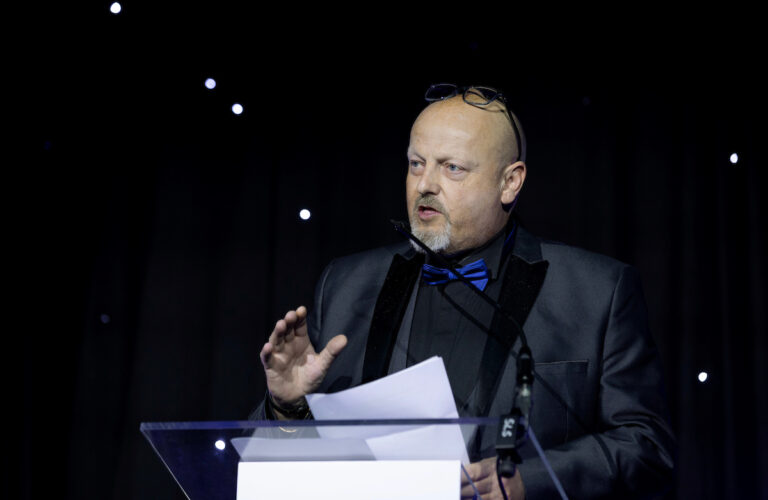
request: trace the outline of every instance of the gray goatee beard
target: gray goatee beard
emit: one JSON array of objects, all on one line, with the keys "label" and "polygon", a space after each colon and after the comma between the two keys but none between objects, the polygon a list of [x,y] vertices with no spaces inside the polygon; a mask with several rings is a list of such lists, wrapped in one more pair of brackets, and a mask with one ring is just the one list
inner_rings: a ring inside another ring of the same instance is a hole
[{"label": "gray goatee beard", "polygon": [[[446,221],[445,226],[441,229],[437,231],[430,231],[420,228],[418,224],[411,224],[413,235],[424,243],[429,248],[435,252],[440,252],[444,250],[449,246],[451,234],[451,223]],[[419,245],[414,242],[409,240],[412,247],[419,253],[426,253]]]}]

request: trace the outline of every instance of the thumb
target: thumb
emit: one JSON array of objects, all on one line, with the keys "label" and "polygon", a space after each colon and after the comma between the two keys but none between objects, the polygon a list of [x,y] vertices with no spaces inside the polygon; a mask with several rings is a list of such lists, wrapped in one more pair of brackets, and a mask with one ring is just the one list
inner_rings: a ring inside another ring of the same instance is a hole
[{"label": "thumb", "polygon": [[318,355],[318,361],[320,361],[324,369],[327,369],[336,357],[344,348],[347,344],[348,341],[346,335],[337,335],[331,339],[323,350]]}]

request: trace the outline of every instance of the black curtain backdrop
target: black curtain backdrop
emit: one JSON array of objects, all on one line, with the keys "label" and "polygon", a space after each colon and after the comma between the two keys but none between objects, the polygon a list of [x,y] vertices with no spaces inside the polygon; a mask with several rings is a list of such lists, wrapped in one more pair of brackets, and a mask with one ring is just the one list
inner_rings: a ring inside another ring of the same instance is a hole
[{"label": "black curtain backdrop", "polygon": [[[258,353],[276,319],[300,304],[311,305],[315,281],[331,258],[399,240],[386,221],[405,217],[405,152],[411,123],[423,106],[422,94],[431,82],[487,84],[505,90],[528,135],[528,177],[518,206],[521,218],[532,233],[612,256],[640,269],[653,332],[665,366],[669,402],[679,442],[677,481],[667,498],[768,498],[768,390],[766,306],[766,157],[758,127],[766,116],[759,39],[747,25],[713,37],[715,23],[692,29],[686,16],[629,29],[618,16],[603,30],[542,22],[542,29],[490,37],[487,25],[461,30],[462,16],[371,28],[367,21],[343,25],[271,17],[257,11],[218,7],[177,10],[125,3],[122,15],[109,15],[107,2],[46,13],[38,43],[21,55],[27,119],[20,123],[24,155],[10,164],[9,199],[19,257],[9,265],[22,278],[16,294],[22,321],[10,323],[5,366],[12,404],[6,412],[13,447],[4,459],[8,491],[21,498],[185,498],[139,431],[140,421],[243,420],[262,397],[265,386]],[[207,76],[218,80],[212,92],[202,85]],[[235,101],[245,106],[240,117],[229,111]],[[312,211],[308,222],[297,217],[303,207]]]}]

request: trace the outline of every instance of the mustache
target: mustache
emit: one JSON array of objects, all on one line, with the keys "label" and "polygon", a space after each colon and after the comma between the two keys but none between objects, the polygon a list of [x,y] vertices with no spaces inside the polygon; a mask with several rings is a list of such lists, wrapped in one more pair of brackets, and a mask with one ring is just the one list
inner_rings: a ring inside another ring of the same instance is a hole
[{"label": "mustache", "polygon": [[414,207],[414,211],[417,211],[419,206],[427,206],[437,210],[447,216],[446,210],[440,201],[433,195],[427,194],[419,197],[416,201]]}]

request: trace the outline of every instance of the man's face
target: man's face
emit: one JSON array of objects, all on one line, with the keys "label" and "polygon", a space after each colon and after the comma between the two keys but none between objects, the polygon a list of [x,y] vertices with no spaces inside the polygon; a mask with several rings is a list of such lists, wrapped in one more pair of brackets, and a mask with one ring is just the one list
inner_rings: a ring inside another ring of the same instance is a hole
[{"label": "man's face", "polygon": [[509,184],[505,182],[504,167],[509,158],[509,134],[513,132],[503,113],[474,107],[463,102],[460,97],[429,105],[417,119],[412,128],[408,153],[408,172],[406,182],[406,195],[410,222],[413,233],[435,251],[453,253],[481,246],[502,229],[507,221],[508,214],[503,208],[503,203],[510,203]]}]

